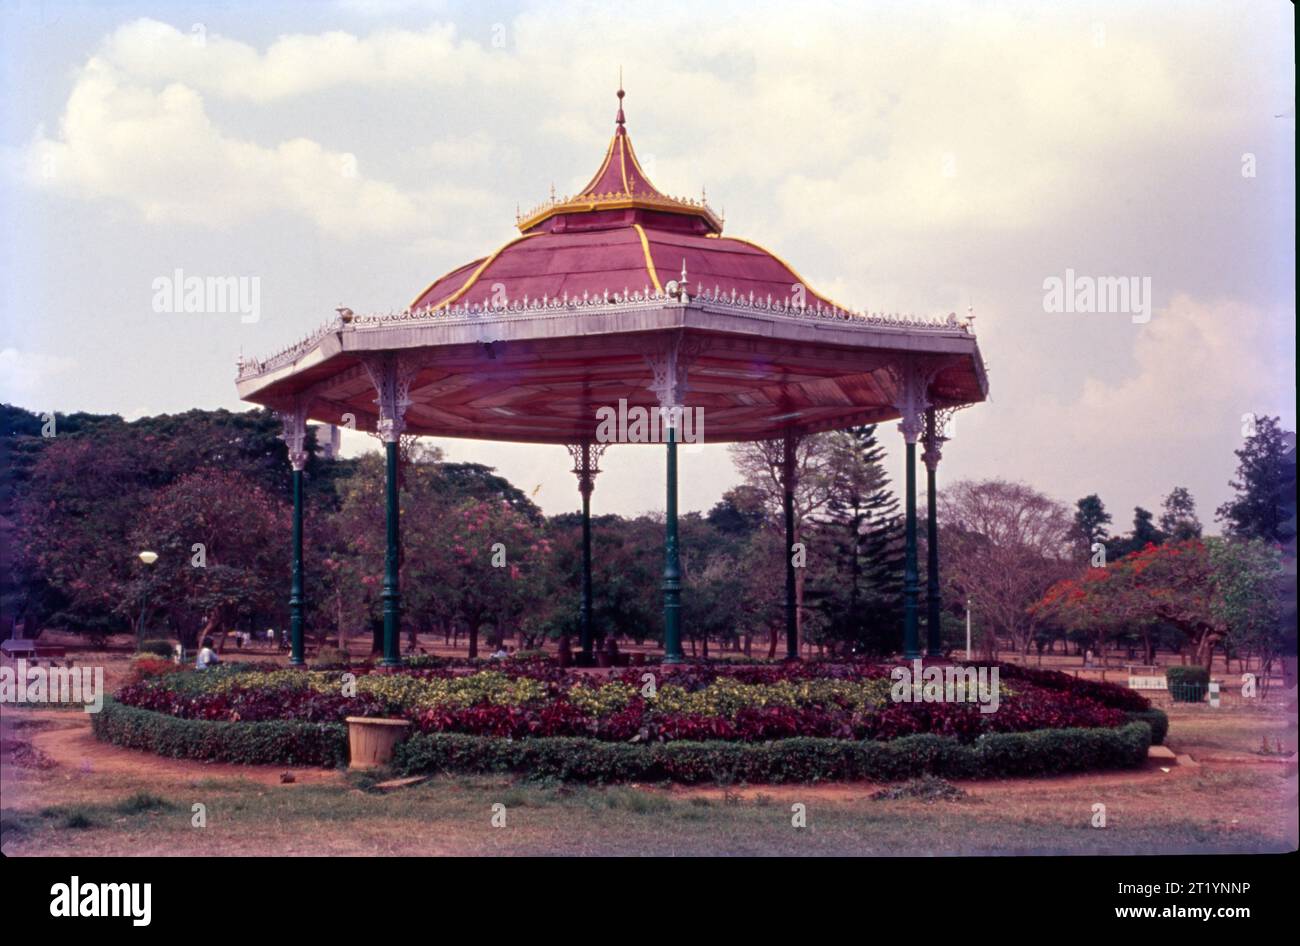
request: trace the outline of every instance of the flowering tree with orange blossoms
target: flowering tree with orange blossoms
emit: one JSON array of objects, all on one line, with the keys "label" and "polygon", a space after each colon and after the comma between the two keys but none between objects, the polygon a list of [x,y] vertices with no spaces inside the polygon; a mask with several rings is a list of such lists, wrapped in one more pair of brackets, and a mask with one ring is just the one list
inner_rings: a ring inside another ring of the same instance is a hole
[{"label": "flowering tree with orange blossoms", "polygon": [[1101,568],[1088,568],[1081,576],[1057,582],[1031,609],[1036,615],[1057,620],[1077,630],[1096,633],[1160,621],[1182,631],[1193,648],[1195,662],[1209,669],[1215,648],[1230,637],[1268,623],[1271,610],[1275,607],[1276,560],[1253,552],[1268,551],[1239,549],[1240,543],[1211,538],[1152,545]]}]

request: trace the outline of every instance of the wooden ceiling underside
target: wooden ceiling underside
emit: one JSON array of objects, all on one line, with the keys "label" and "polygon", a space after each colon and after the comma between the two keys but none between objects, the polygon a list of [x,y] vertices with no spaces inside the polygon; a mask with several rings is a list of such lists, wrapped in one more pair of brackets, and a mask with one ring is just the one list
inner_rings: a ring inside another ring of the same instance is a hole
[{"label": "wooden ceiling underside", "polygon": [[[576,338],[504,345],[473,344],[402,352],[421,365],[410,386],[406,432],[431,436],[544,443],[571,443],[594,439],[601,407],[658,408],[643,342],[627,339],[620,347],[604,337],[597,357],[589,339]],[[907,353],[874,349],[855,350],[748,338],[709,338],[689,364],[684,406],[701,411],[703,441],[722,442],[776,438],[788,430],[814,432],[896,418],[896,378],[889,368],[900,365]],[[329,361],[332,370],[314,370],[312,384],[294,393],[308,396],[310,417],[316,421],[347,424],[349,413],[357,429],[375,430],[375,390],[367,372],[354,355]],[[982,400],[971,355],[921,355],[937,372],[930,391],[939,404]]]}]

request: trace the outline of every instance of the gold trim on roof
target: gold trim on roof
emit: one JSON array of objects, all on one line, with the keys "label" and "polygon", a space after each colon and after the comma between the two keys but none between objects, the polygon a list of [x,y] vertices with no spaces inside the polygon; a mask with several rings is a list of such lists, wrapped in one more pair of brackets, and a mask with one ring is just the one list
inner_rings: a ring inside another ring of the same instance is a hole
[{"label": "gold trim on roof", "polygon": [[621,177],[624,189],[624,193],[631,195],[632,192],[628,185],[626,166],[626,135],[619,136],[620,170]]},{"label": "gold trim on roof", "polygon": [[648,239],[642,227],[634,222],[633,226],[639,235],[645,258],[647,271],[656,291],[662,294],[663,290],[657,275],[656,270],[651,253]]},{"label": "gold trim on roof", "polygon": [[660,195],[652,196],[645,194],[630,195],[616,191],[604,194],[585,194],[548,201],[517,217],[516,224],[520,232],[526,232],[553,216],[565,213],[581,213],[602,210],[637,208],[697,216],[703,219],[716,231],[721,231],[724,221],[712,208],[703,202]]},{"label": "gold trim on roof", "polygon": [[[611,139],[599,170],[582,190],[575,195],[561,198],[553,197],[525,213],[516,215],[516,225],[521,232],[526,232],[558,214],[634,208],[664,211],[701,217],[716,232],[722,232],[725,219],[703,200],[670,197],[659,192],[654,188],[639,161],[629,135],[616,133]],[[617,146],[622,190],[596,194],[592,190],[606,174]],[[635,173],[629,178],[627,165],[629,158]],[[644,188],[643,192],[635,193],[638,183]]]},{"label": "gold trim on roof", "polygon": [[606,171],[613,154],[614,146],[618,136],[616,135],[612,137],[601,165],[598,171],[579,193],[584,194],[597,184]]},{"label": "gold trim on roof", "polygon": [[836,308],[849,312],[853,310],[836,302],[828,296],[814,290],[810,283],[799,274],[789,262],[771,250],[753,241],[729,235],[727,239],[750,246],[764,253],[774,259],[788,270],[798,283],[804,286],[809,293],[820,298]]},{"label": "gold trim on roof", "polygon": [[[483,260],[460,288],[443,300],[427,307],[434,310],[450,305],[458,300],[471,289],[488,266],[494,261],[508,248],[526,239],[539,234],[525,234],[509,241]],[[419,294],[408,308],[413,308],[420,300],[437,282],[436,281]]]}]

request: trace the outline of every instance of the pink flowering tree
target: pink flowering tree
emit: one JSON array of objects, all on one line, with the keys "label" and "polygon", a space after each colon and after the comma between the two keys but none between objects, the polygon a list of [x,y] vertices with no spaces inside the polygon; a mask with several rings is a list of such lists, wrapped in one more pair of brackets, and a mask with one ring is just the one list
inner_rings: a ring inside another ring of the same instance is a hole
[{"label": "pink flowering tree", "polygon": [[442,597],[469,629],[469,657],[478,657],[478,636],[483,625],[491,625],[498,633],[517,623],[534,602],[544,576],[544,569],[552,552],[550,539],[527,517],[502,500],[467,499],[447,511],[433,529],[435,541],[430,548],[436,561],[427,562],[439,576],[437,586],[429,591]]}]

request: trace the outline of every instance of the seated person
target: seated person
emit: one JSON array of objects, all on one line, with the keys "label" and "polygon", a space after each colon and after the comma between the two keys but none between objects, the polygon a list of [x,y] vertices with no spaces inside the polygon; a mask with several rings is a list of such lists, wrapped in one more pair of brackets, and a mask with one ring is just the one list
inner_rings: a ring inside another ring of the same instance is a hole
[{"label": "seated person", "polygon": [[212,637],[208,637],[203,640],[203,644],[198,654],[196,662],[196,669],[201,670],[218,665],[220,662],[220,658],[214,648],[214,643]]}]

